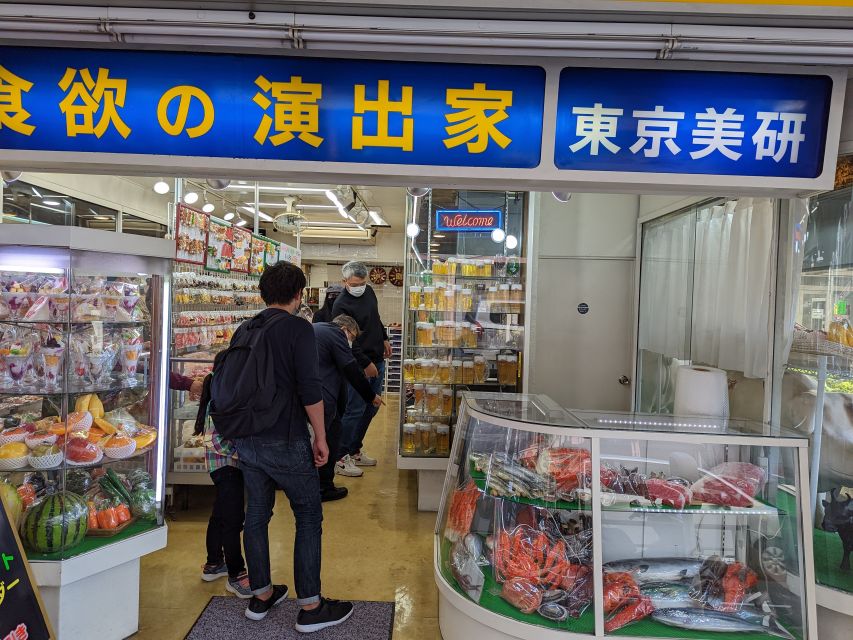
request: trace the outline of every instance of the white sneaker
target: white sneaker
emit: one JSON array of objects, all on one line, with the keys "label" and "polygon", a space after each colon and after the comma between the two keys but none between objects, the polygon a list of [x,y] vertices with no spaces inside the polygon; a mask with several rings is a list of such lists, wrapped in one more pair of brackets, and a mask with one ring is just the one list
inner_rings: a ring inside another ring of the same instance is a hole
[{"label": "white sneaker", "polygon": [[374,466],[377,464],[377,460],[367,456],[363,451],[351,457],[353,461],[356,466]]},{"label": "white sneaker", "polygon": [[357,467],[351,456],[347,455],[335,464],[335,470],[336,474],[349,477],[359,477],[363,476],[363,471]]}]

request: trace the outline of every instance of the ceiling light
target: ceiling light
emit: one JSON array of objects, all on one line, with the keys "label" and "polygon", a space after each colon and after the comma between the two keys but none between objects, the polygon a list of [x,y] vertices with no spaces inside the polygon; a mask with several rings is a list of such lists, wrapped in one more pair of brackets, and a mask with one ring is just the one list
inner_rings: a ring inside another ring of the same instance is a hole
[{"label": "ceiling light", "polygon": [[[294,208],[301,209],[331,210],[338,208],[334,204],[330,205],[308,204],[296,204]],[[266,206],[286,207],[286,204],[271,204]],[[262,202],[262,206],[264,206]]]},{"label": "ceiling light", "polygon": [[12,183],[16,181],[21,177],[22,173],[21,171],[0,171],[0,179],[7,185]]},{"label": "ceiling light", "polygon": [[204,203],[205,203],[202,207],[202,211],[206,213],[211,213],[215,211],[215,204],[208,202],[207,192],[204,192]]},{"label": "ceiling light", "polygon": [[491,238],[495,243],[499,243],[503,242],[506,237],[505,232],[499,228],[495,228],[491,233]]},{"label": "ceiling light", "polygon": [[515,249],[518,245],[518,239],[513,235],[507,235],[505,241],[505,246],[509,249]]},{"label": "ceiling light", "polygon": [[424,197],[430,193],[431,188],[427,187],[407,187],[407,192],[411,197],[416,198]]},{"label": "ceiling light", "polygon": [[258,212],[258,216],[261,220],[268,221],[268,222],[273,221],[273,218],[267,214],[263,212]]},{"label": "ceiling light", "polygon": [[47,199],[43,200],[44,205],[55,206],[60,206],[60,201],[53,199]]},{"label": "ceiling light", "polygon": [[212,189],[217,190],[222,190],[227,188],[230,184],[231,180],[223,178],[209,178],[205,181]]},{"label": "ceiling light", "polygon": [[42,194],[33,186],[31,184],[31,189],[35,195],[39,198],[43,198]]},{"label": "ceiling light", "polygon": [[380,211],[371,209],[372,210],[368,210],[368,214],[374,226],[380,226],[391,227],[387,222],[382,216]]},{"label": "ceiling light", "polygon": [[112,219],[109,216],[97,215],[93,217],[96,220],[100,220],[104,221]]},{"label": "ceiling light", "polygon": [[560,202],[565,203],[569,201],[572,197],[572,193],[568,192],[558,191],[553,191],[552,194],[555,199]]},{"label": "ceiling light", "polygon": [[434,233],[432,237],[435,238],[444,238],[446,237],[445,234]]},{"label": "ceiling light", "polygon": [[247,223],[246,219],[240,218],[238,222],[237,221],[236,226],[241,227],[245,226]]},{"label": "ceiling light", "polygon": [[[284,192],[307,193],[323,193],[327,191],[327,188],[305,187],[283,187],[259,185],[259,191],[271,191],[275,192],[279,191]],[[229,185],[228,190],[245,190],[245,182],[237,185]]]},{"label": "ceiling light", "polygon": [[412,238],[416,238],[419,234],[421,229],[417,223],[412,222],[407,225],[406,229],[406,233],[408,237]]},{"label": "ceiling light", "polygon": [[233,212],[229,212],[224,215],[224,219],[225,221],[229,221],[233,219],[235,217],[235,213]]},{"label": "ceiling light", "polygon": [[162,195],[167,194],[170,190],[169,184],[164,180],[160,179],[153,186],[153,190],[157,193]]},{"label": "ceiling light", "polygon": [[184,195],[184,202],[191,205],[197,202],[199,198],[198,192],[190,191]]}]

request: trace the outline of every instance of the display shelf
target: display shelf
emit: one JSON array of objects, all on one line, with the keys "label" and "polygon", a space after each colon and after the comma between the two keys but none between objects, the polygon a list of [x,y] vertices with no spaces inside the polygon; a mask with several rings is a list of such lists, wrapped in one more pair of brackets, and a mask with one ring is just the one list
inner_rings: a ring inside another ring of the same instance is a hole
[{"label": "display shelf", "polygon": [[102,393],[126,389],[144,388],[147,384],[147,378],[143,375],[139,374],[133,377],[134,383],[129,385],[129,379],[113,379],[110,383],[105,382],[101,384],[70,383],[66,386],[61,385],[56,389],[49,389],[41,385],[29,385],[15,388],[5,387],[0,387],[0,396],[17,396],[21,395],[44,396],[54,396],[68,394]]},{"label": "display shelf", "polygon": [[449,351],[454,350],[470,352],[474,353],[479,352],[489,352],[489,353],[501,351],[516,353],[522,352],[520,348],[503,346],[487,347],[480,346],[473,347],[434,345],[427,346],[413,345],[406,345],[406,351],[413,352],[418,350],[429,351]]},{"label": "display shelf", "polygon": [[420,456],[416,455],[406,456],[398,453],[397,460],[397,468],[400,469],[426,471],[440,471],[443,473],[446,471],[449,459],[447,456]]},{"label": "display shelf", "polygon": [[89,326],[95,324],[109,327],[112,326],[138,326],[145,325],[146,321],[137,320],[123,321],[100,319],[67,321],[55,320],[43,321],[45,320],[9,319],[0,319],[0,324],[21,325],[32,325],[56,327],[70,326],[74,327]]},{"label": "display shelf", "polygon": [[445,279],[457,281],[470,281],[474,282],[497,281],[508,283],[517,283],[521,278],[520,274],[507,275],[473,276],[469,275],[465,276],[458,274],[437,274],[429,272],[430,273],[412,273],[408,274],[410,281],[414,284],[420,284],[426,279]]}]

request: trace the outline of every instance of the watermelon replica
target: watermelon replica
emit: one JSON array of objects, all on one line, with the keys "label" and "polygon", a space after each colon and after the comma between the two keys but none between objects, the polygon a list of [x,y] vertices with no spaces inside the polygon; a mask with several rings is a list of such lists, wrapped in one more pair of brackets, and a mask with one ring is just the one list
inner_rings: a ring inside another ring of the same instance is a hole
[{"label": "watermelon replica", "polygon": [[24,544],[30,550],[42,553],[53,553],[65,549],[73,548],[82,542],[88,530],[88,509],[84,498],[71,492],[58,492],[46,497],[32,506],[26,513],[21,528],[21,537]]}]

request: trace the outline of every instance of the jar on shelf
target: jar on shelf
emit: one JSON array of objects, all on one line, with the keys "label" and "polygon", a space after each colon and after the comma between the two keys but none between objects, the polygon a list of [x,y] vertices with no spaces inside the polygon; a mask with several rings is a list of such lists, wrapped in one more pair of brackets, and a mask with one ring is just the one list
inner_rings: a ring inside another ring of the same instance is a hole
[{"label": "jar on shelf", "polygon": [[443,387],[441,390],[441,414],[448,417],[451,415],[453,408],[453,389],[450,387]]},{"label": "jar on shelf", "polygon": [[501,354],[496,357],[497,377],[499,384],[504,385],[507,376],[506,369],[507,366],[506,355]]},{"label": "jar on shelf", "polygon": [[417,322],[426,322],[430,320],[430,312],[423,303],[418,308],[418,313]]},{"label": "jar on shelf", "polygon": [[421,454],[429,454],[433,453],[435,449],[434,434],[432,424],[425,422],[419,422],[417,425],[419,436],[419,449]]},{"label": "jar on shelf", "polygon": [[437,311],[445,311],[445,296],[444,296],[447,286],[445,282],[438,282],[435,286],[435,292],[434,296],[435,302],[435,307]]},{"label": "jar on shelf", "polygon": [[423,303],[426,309],[433,312],[436,308],[436,298],[435,291],[436,291],[434,286],[425,286],[423,289]]},{"label": "jar on shelf", "polygon": [[458,260],[454,257],[449,257],[446,263],[446,271],[447,275],[456,275],[457,271],[457,266]]},{"label": "jar on shelf", "polygon": [[484,271],[483,275],[486,277],[492,277],[494,269],[493,268],[494,261],[492,258],[484,259]]},{"label": "jar on shelf", "polygon": [[411,455],[415,453],[417,448],[417,428],[416,424],[410,423],[406,423],[403,425],[402,436],[402,453],[405,455]]},{"label": "jar on shelf", "polygon": [[451,361],[443,360],[438,362],[438,381],[443,384],[449,384],[453,382],[453,371]]},{"label": "jar on shelf", "polygon": [[408,358],[404,360],[403,369],[404,379],[410,381],[414,381],[416,378],[416,360]]},{"label": "jar on shelf", "polygon": [[436,258],[432,260],[432,273],[436,275],[441,275],[446,274],[445,265],[440,259]]},{"label": "jar on shelf", "polygon": [[460,295],[457,298],[457,310],[461,312],[469,312],[473,310],[473,294],[470,288],[461,289]]},{"label": "jar on shelf", "polygon": [[452,382],[456,384],[461,384],[463,381],[463,363],[461,359],[455,359],[451,362],[452,370]]},{"label": "jar on shelf", "polygon": [[418,413],[423,413],[424,409],[425,391],[426,385],[423,383],[416,383],[414,386],[414,395],[415,399],[414,410]]},{"label": "jar on shelf", "polygon": [[424,374],[424,382],[435,382],[437,375],[438,361],[435,359],[425,359],[423,368]]},{"label": "jar on shelf", "polygon": [[487,365],[485,356],[481,355],[476,355],[473,360],[474,372],[474,382],[477,384],[482,384],[486,382],[487,378]]},{"label": "jar on shelf", "polygon": [[443,306],[445,311],[451,312],[456,310],[456,292],[452,286],[446,289],[443,294],[444,300]]},{"label": "jar on shelf", "polygon": [[490,286],[487,291],[486,300],[492,305],[498,302],[498,286]]},{"label": "jar on shelf", "polygon": [[447,320],[449,321],[441,321],[441,330],[438,340],[440,346],[453,347],[455,343],[455,322]]},{"label": "jar on shelf", "polygon": [[425,347],[433,346],[435,338],[435,325],[430,322],[418,322],[416,326],[416,346]]},{"label": "jar on shelf", "polygon": [[417,382],[421,382],[425,381],[424,360],[423,358],[418,358],[414,360],[415,371],[414,380]]},{"label": "jar on shelf", "polygon": [[522,313],[522,306],[524,302],[524,292],[522,284],[511,284],[510,299],[512,303],[512,313]]},{"label": "jar on shelf", "polygon": [[436,434],[435,443],[435,450],[436,454],[445,456],[449,455],[450,449],[450,426],[446,424],[440,423],[437,424],[435,430]]},{"label": "jar on shelf", "polygon": [[464,360],[463,363],[463,384],[474,384],[474,362],[471,360]]},{"label": "jar on shelf", "polygon": [[514,386],[516,383],[518,372],[518,363],[517,356],[513,355],[502,355],[498,357],[498,380],[501,385],[508,386]]},{"label": "jar on shelf", "polygon": [[511,302],[511,292],[509,284],[499,284],[498,299],[501,305],[506,306]]},{"label": "jar on shelf", "polygon": [[423,304],[422,297],[422,287],[416,285],[410,287],[409,292],[409,305],[410,309],[417,310]]},{"label": "jar on shelf", "polygon": [[426,388],[426,406],[425,413],[432,416],[441,415],[441,411],[442,407],[441,402],[441,388],[435,385],[428,385]]}]

